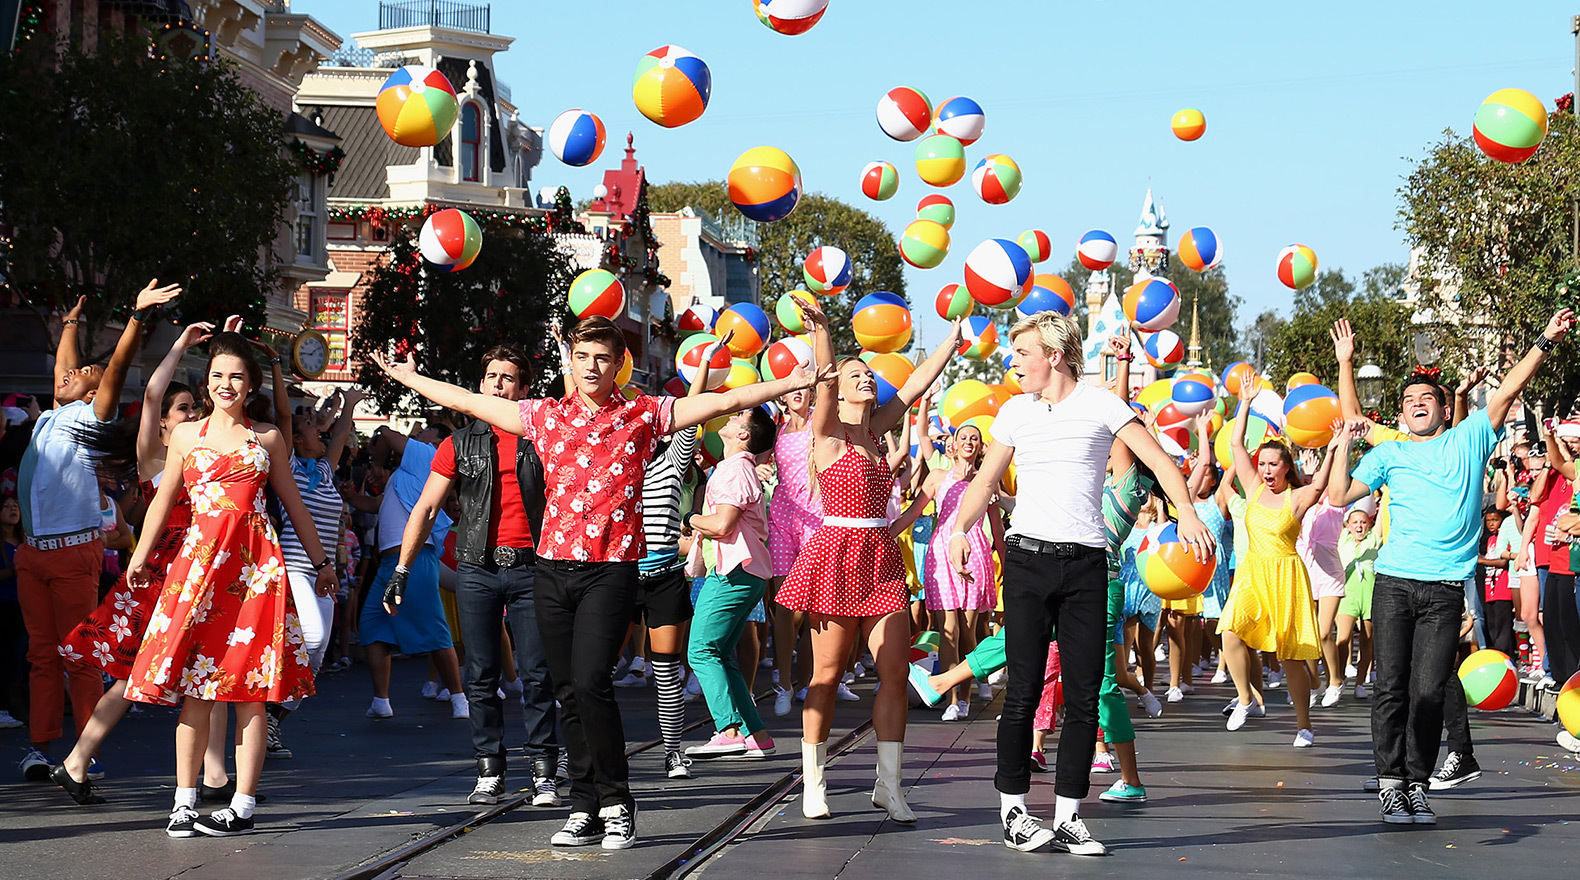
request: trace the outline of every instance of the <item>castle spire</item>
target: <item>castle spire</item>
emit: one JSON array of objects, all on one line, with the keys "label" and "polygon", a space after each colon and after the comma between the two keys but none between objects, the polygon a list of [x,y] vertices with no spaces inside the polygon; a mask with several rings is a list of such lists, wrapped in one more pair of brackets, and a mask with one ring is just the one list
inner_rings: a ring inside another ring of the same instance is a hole
[{"label": "castle spire", "polygon": [[1200,343],[1199,328],[1199,295],[1193,298],[1190,338],[1188,348],[1188,359],[1187,366],[1199,369],[1202,365],[1201,354],[1202,348]]}]

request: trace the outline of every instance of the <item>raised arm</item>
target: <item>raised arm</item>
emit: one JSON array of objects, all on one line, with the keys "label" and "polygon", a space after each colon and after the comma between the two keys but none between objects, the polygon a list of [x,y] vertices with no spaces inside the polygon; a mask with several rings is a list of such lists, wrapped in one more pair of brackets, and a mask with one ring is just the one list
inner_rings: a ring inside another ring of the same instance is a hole
[{"label": "raised arm", "polygon": [[[1554,470],[1572,482],[1576,480],[1576,465],[1574,456],[1563,439],[1556,436],[1550,422],[1540,422],[1541,428],[1541,436],[1547,450],[1547,457],[1550,470]],[[1532,498],[1536,497],[1533,489]]]},{"label": "raised arm", "polygon": [[1114,386],[1110,389],[1124,401],[1129,404],[1130,384],[1130,370],[1134,357],[1131,338],[1128,332],[1111,337],[1108,343],[1109,349],[1116,359],[1116,376]]},{"label": "raised arm", "polygon": [[1344,444],[1345,424],[1341,418],[1333,423],[1333,436],[1326,450],[1327,459],[1313,471],[1311,481],[1305,486],[1298,490],[1295,500],[1295,514],[1297,518],[1303,517],[1308,510],[1321,503],[1331,480],[1332,473],[1335,469],[1348,470],[1348,452],[1346,448],[1340,455],[1340,446]]},{"label": "raised arm", "polygon": [[1348,319],[1341,319],[1334,322],[1330,334],[1338,367],[1337,392],[1340,403],[1342,416],[1347,420],[1363,418],[1355,383],[1355,371],[1353,362],[1355,342],[1354,332]]},{"label": "raised arm", "polygon": [[[176,500],[184,489],[184,460],[196,439],[197,429],[193,423],[185,423],[172,430],[165,466],[159,487],[145,514],[143,525],[143,535],[158,535],[163,531]],[[137,545],[128,564],[127,580],[130,585],[146,586],[152,583],[153,574],[146,559],[158,542],[154,540],[145,540]]]},{"label": "raised arm", "polygon": [[1213,411],[1209,410],[1196,416],[1192,423],[1198,440],[1197,449],[1197,458],[1191,474],[1188,488],[1192,499],[1198,497],[1213,467],[1212,449],[1209,437],[1209,431],[1212,421]]},{"label": "raised arm", "polygon": [[1547,357],[1549,351],[1562,341],[1575,324],[1576,316],[1572,308],[1564,307],[1552,316],[1537,343],[1533,344],[1523,358],[1509,370],[1502,383],[1490,395],[1487,408],[1487,415],[1494,431],[1500,430],[1503,426],[1513,402],[1523,391]]},{"label": "raised arm", "polygon": [[[295,418],[291,405],[288,384],[283,370],[282,359],[277,351],[270,345],[254,340],[253,345],[262,353],[271,373],[271,386],[276,424],[289,447],[294,435],[293,422]],[[317,430],[312,411],[310,411],[303,416],[307,421],[307,430]]]},{"label": "raised arm", "polygon": [[79,330],[86,301],[86,295],[80,296],[75,304],[62,319],[62,334],[57,344],[54,368],[54,383],[52,387],[58,389],[68,374],[79,368],[81,357],[79,343]]},{"label": "raised arm", "polygon": [[130,364],[140,344],[144,316],[148,310],[170,301],[181,293],[181,286],[174,284],[157,287],[157,280],[152,280],[137,294],[133,313],[128,317],[121,336],[106,368],[93,402],[94,411],[100,421],[109,421],[114,417]]},{"label": "raised arm", "polygon": [[367,396],[359,388],[352,387],[343,392],[340,411],[330,431],[330,436],[326,444],[326,459],[333,468],[338,466],[354,425],[355,406]]},{"label": "raised arm", "polygon": [[872,430],[880,434],[885,433],[897,424],[915,403],[939,378],[953,356],[960,341],[962,320],[957,318],[951,324],[951,328],[945,339],[926,360],[919,365],[890,401],[874,411],[871,421]]},{"label": "raised arm", "polygon": [[151,479],[157,462],[162,461],[165,451],[160,434],[161,410],[164,396],[185,353],[192,347],[208,339],[213,332],[213,323],[198,322],[189,325],[150,375],[144,394],[137,439],[137,457],[140,479]]},{"label": "raised arm", "polygon": [[424,376],[417,372],[410,354],[400,361],[394,361],[376,352],[371,359],[389,376],[434,404],[483,421],[499,429],[519,436],[525,434],[525,428],[521,421],[519,403],[513,401],[468,391],[461,387]]},{"label": "raised arm", "polygon": [[1374,488],[1352,477],[1348,464],[1350,453],[1354,443],[1368,434],[1373,426],[1367,419],[1347,419],[1342,434],[1336,436],[1337,445],[1332,449],[1327,490],[1327,500],[1331,506],[1346,507],[1371,493]]},{"label": "raised arm", "polygon": [[1457,386],[1454,391],[1452,421],[1450,427],[1456,426],[1469,414],[1469,395],[1471,391],[1485,380],[1489,371],[1485,366],[1478,366],[1471,370]]},{"label": "raised arm", "polygon": [[1257,484],[1256,467],[1246,447],[1246,438],[1250,415],[1250,401],[1256,392],[1255,388],[1247,388],[1251,383],[1242,383],[1238,413],[1233,425],[1230,444],[1234,473],[1246,491],[1247,498],[1251,497],[1251,488]]}]

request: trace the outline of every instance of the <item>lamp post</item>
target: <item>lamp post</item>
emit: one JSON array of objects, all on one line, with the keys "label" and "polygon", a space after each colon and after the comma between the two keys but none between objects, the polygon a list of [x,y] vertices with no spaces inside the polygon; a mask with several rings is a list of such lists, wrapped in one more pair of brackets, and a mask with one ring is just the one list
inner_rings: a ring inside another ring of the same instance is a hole
[{"label": "lamp post", "polygon": [[1373,362],[1367,361],[1357,372],[1356,376],[1358,392],[1361,404],[1368,410],[1376,409],[1380,402],[1385,381],[1385,377],[1381,368]]}]

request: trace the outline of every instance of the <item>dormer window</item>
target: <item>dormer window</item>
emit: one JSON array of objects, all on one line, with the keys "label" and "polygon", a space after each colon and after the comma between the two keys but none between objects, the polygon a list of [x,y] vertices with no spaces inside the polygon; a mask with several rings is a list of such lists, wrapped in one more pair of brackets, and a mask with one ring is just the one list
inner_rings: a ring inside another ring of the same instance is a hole
[{"label": "dormer window", "polygon": [[480,182],[480,153],[482,126],[480,110],[478,104],[469,102],[463,105],[461,116],[461,135],[460,158],[461,180],[468,182]]}]

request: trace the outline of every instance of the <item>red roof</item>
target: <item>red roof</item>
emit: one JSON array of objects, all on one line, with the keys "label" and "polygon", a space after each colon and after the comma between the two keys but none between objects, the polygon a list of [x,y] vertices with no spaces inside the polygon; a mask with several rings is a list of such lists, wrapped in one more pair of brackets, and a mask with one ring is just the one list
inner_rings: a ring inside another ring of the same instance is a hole
[{"label": "red roof", "polygon": [[635,208],[642,184],[645,179],[645,169],[636,162],[634,155],[634,135],[628,132],[624,159],[617,170],[606,170],[603,180],[607,195],[590,203],[590,210],[610,213],[622,219],[628,219]]}]

